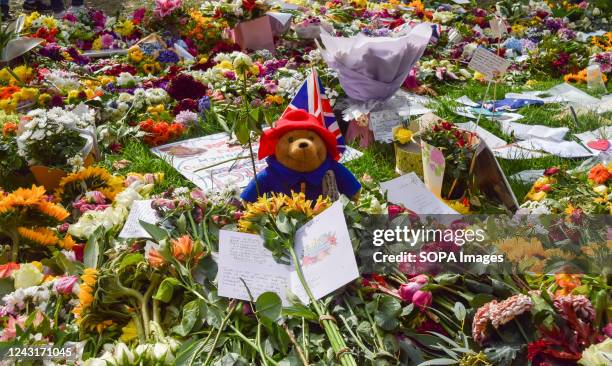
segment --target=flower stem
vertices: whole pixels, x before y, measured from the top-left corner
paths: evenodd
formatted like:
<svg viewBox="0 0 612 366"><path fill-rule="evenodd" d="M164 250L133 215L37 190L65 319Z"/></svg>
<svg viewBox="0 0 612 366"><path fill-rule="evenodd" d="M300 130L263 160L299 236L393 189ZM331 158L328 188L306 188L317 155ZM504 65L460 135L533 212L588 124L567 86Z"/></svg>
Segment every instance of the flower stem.
<svg viewBox="0 0 612 366"><path fill-rule="evenodd" d="M321 319L326 316L329 317L329 315L314 296L305 278L294 248L290 245L289 250L295 267L297 275L320 319L320 322L326 333L339 362L343 366L357 366L356 362L352 355L347 350L346 342L340 332L338 326L334 320L330 319Z"/></svg>
<svg viewBox="0 0 612 366"><path fill-rule="evenodd" d="M203 364L204 366L208 365L214 352L220 336L223 331L233 312L235 308L236 303L232 303L228 308L227 314L226 315L223 319L219 328L216 334L212 344L210 348L210 351L207 356Z"/></svg>

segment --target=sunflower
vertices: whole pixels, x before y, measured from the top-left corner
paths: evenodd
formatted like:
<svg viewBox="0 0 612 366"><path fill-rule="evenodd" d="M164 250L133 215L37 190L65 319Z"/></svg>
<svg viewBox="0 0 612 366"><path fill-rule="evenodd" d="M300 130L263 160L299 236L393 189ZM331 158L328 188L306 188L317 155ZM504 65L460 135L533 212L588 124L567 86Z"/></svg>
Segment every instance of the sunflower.
<svg viewBox="0 0 612 366"><path fill-rule="evenodd" d="M31 189L21 188L14 191L3 198L0 202L0 213L3 213L3 208L9 208L21 206L29 206L41 202L45 197L45 188L41 186L37 186L33 185Z"/></svg>
<svg viewBox="0 0 612 366"><path fill-rule="evenodd" d="M56 201L67 202L74 201L77 197L84 194L88 191L100 191L107 198L114 200L115 196L124 189L122 178L110 174L106 169L99 167L87 167L77 172L70 174L62 179L58 187L55 192Z"/></svg>
<svg viewBox="0 0 612 366"><path fill-rule="evenodd" d="M280 193L280 194L273 193L269 196L265 194L253 203L247 204L245 212L242 216L238 224L238 229L243 232L252 232L254 228L254 223L259 221L262 217L267 216L275 218L281 211L287 215L304 215L307 220L323 211L331 205L329 198L320 196L314 204L311 200L307 200L304 193L300 193L292 192L291 196Z"/></svg>
<svg viewBox="0 0 612 366"><path fill-rule="evenodd" d="M68 211L62 207L56 204L46 201L42 201L37 204L36 208L42 213L60 222L64 221L69 215Z"/></svg>
<svg viewBox="0 0 612 366"><path fill-rule="evenodd" d="M78 322L80 322L82 318L82 312L92 305L94 298L94 287L96 283L98 273L96 269L92 268L86 268L82 276L81 277L82 283L80 284L78 297L79 299L79 304L73 309L73 313L76 317Z"/></svg>
<svg viewBox="0 0 612 366"><path fill-rule="evenodd" d="M52 246L58 244L58 239L53 231L49 229L41 227L34 228L18 227L17 230L20 236L30 241L46 246Z"/></svg>

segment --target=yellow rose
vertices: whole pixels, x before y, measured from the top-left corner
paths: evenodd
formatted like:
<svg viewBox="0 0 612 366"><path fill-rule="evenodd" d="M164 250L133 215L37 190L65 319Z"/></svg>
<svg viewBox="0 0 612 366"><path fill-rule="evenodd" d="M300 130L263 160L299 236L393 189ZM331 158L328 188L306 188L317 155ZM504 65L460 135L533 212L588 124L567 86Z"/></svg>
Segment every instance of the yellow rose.
<svg viewBox="0 0 612 366"><path fill-rule="evenodd" d="M404 144L408 143L411 139L414 133L410 130L405 128L396 128L394 132L394 139L400 143L400 144Z"/></svg>
<svg viewBox="0 0 612 366"><path fill-rule="evenodd" d="M528 199L534 201L540 201L546 197L546 192L542 191L537 192L531 191L527 196Z"/></svg>

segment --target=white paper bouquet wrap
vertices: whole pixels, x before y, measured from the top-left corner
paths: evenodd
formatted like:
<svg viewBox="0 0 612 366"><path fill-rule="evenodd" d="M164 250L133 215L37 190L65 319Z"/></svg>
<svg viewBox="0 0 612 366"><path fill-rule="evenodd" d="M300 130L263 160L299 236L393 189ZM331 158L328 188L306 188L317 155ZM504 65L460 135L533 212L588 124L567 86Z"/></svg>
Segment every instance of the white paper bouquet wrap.
<svg viewBox="0 0 612 366"><path fill-rule="evenodd" d="M340 83L348 96L352 99L360 101L385 100L393 95L400 87L408 75L412 67L420 58L425 50L432 33L431 24L423 23L414 27L408 34L397 37L369 37L363 34L352 37L334 37L324 31L321 32L321 39L325 48L320 52L330 67L338 71Z"/></svg>

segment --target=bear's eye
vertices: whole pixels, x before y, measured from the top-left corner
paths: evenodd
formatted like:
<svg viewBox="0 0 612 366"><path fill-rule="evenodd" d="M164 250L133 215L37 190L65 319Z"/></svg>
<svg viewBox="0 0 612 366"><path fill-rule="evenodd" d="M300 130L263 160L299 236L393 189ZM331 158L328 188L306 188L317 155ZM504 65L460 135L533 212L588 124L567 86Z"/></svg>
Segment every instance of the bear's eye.
<svg viewBox="0 0 612 366"><path fill-rule="evenodd" d="M289 137L288 140L289 143L293 143L295 139L294 137Z"/></svg>
<svg viewBox="0 0 612 366"><path fill-rule="evenodd" d="M310 136L307 138L311 141L314 141L314 136Z"/></svg>

